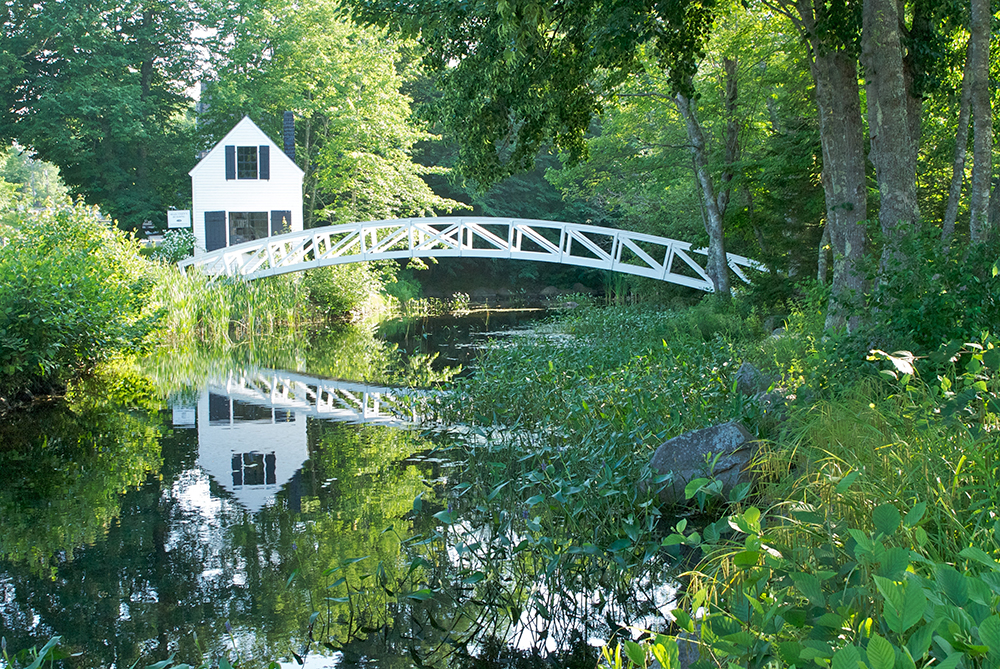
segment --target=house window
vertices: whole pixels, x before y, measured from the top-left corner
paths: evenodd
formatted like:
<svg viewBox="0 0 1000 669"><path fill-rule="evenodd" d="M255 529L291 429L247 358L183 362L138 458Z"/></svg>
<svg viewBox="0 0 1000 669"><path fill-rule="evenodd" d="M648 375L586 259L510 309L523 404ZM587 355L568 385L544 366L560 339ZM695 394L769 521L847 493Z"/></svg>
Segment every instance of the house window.
<svg viewBox="0 0 1000 669"><path fill-rule="evenodd" d="M237 164L237 179L258 179L258 148L255 146L238 146L236 150Z"/></svg>
<svg viewBox="0 0 1000 669"><path fill-rule="evenodd" d="M269 145L251 146L243 146L225 145L225 178L229 180L238 179L243 180L250 179L270 180L270 172Z"/></svg>
<svg viewBox="0 0 1000 669"><path fill-rule="evenodd" d="M252 451L247 453L238 453L232 455L232 474L233 486L238 489L242 486L276 485L276 457L274 452L265 454Z"/></svg>
<svg viewBox="0 0 1000 669"><path fill-rule="evenodd" d="M268 212L229 212L229 235L230 245L264 238L268 237Z"/></svg>

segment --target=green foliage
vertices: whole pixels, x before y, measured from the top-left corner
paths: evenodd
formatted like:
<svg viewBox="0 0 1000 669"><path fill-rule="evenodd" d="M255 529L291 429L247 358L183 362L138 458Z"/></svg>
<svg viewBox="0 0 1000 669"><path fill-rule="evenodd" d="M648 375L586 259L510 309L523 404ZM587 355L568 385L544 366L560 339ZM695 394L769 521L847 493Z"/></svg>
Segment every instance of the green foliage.
<svg viewBox="0 0 1000 669"><path fill-rule="evenodd" d="M926 229L920 232L901 237L886 271L881 272L866 306L866 322L860 335L879 348L930 351L942 343L966 338L984 331L995 330L1000 320L1000 279L990 271L1000 258L1000 236L995 236L990 243L975 245L963 253L942 243L936 230Z"/></svg>
<svg viewBox="0 0 1000 669"><path fill-rule="evenodd" d="M0 139L17 141L36 152L37 158L56 164L68 185L131 230L148 220L164 228L167 206L182 207L187 197L187 170L194 164L193 124L183 115L190 102L184 91L193 81L197 48L192 33L199 11L196 3L159 3L142 0L125 2L72 0L68 2L10 6L5 11L3 44L0 48L0 110Z"/></svg>
<svg viewBox="0 0 1000 669"><path fill-rule="evenodd" d="M0 249L0 395L6 396L23 389L44 390L61 383L100 360L137 346L151 329L156 319L144 307L153 286L149 263L140 257L137 243L103 219L96 210L79 204L47 210L34 210L23 213L8 212L0 223L0 231L7 241Z"/></svg>
<svg viewBox="0 0 1000 669"><path fill-rule="evenodd" d="M0 156L0 179L15 187L16 196L10 202L22 203L30 207L42 207L50 203L58 204L67 200L68 191L60 176L58 168L53 164L33 158L29 152L16 144L12 144ZM0 209L5 207L0 199Z"/></svg>
<svg viewBox="0 0 1000 669"><path fill-rule="evenodd" d="M366 22L383 24L417 38L426 50L425 63L437 75L442 97L436 104L436 115L460 145L460 170L479 184L489 184L507 175L530 169L541 146L548 144L568 153L573 162L586 156L585 134L610 88L629 73L641 68L637 54L649 41L655 43L660 69L670 73L672 89L687 89L713 17L711 3L687 2L669 3L643 2L624 4L594 0L566 5L532 3L520 0L499 3L440 0L414 14L406 4L391 0L358 0L353 3L356 15Z"/></svg>
<svg viewBox="0 0 1000 669"><path fill-rule="evenodd" d="M218 141L243 115L248 114L281 146L282 114L286 109L296 113L296 159L305 172L304 189L307 228L327 222L370 220L453 211L460 203L434 194L422 176L445 173L443 169L417 164L410 158L415 142L435 139L411 115L409 98L400 91L410 73L401 52L403 45L379 30L359 27L344 17L339 3L328 0L303 5L287 0L270 0L266 2L240 2L238 11L229 3L210 3L213 22L219 29L212 42L217 80L210 82L205 93L211 100L202 128L210 141ZM261 56L261 44L268 44L267 58Z"/></svg>

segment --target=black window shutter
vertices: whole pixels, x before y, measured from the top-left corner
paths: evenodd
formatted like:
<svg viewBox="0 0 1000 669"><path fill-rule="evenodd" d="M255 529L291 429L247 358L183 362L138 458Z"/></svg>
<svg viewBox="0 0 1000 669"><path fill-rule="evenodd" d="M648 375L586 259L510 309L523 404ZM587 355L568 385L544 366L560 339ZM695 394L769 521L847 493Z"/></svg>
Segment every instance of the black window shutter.
<svg viewBox="0 0 1000 669"><path fill-rule="evenodd" d="M212 251L226 247L226 215L225 211L211 211L205 213L205 241L207 251Z"/></svg>
<svg viewBox="0 0 1000 669"><path fill-rule="evenodd" d="M232 180L236 179L236 147L232 145L227 145L225 148L225 178L228 180Z"/></svg>
<svg viewBox="0 0 1000 669"><path fill-rule="evenodd" d="M260 145L258 157L259 165L259 179L269 180L270 176L269 151L269 145Z"/></svg>
<svg viewBox="0 0 1000 669"><path fill-rule="evenodd" d="M271 235L278 235L286 232L285 227L288 226L288 231L290 231L291 219L291 211L289 210L283 211L277 210L273 210L270 212L271 216Z"/></svg>

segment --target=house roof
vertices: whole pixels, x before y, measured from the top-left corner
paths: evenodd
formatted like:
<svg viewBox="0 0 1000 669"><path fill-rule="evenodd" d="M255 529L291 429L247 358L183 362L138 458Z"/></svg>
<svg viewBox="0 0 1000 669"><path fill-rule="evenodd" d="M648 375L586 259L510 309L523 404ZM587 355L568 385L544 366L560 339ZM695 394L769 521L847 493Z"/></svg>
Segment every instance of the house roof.
<svg viewBox="0 0 1000 669"><path fill-rule="evenodd" d="M258 137L251 143L257 146L267 144L273 149L270 153L273 171L277 165L281 165L280 169L292 168L304 176L304 171L290 159L279 146L268 137L248 116L244 116L188 173L192 178L209 161L217 151L222 151L227 144L237 144L236 137L240 137L239 142L242 146L250 144L245 136L252 133Z"/></svg>

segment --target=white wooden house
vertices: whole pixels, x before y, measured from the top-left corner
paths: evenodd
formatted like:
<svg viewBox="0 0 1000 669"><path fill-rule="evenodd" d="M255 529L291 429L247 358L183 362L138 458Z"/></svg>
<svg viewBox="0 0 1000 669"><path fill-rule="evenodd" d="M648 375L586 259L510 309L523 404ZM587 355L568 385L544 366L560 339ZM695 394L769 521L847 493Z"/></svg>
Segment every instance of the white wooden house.
<svg viewBox="0 0 1000 669"><path fill-rule="evenodd" d="M246 116L188 172L192 181L192 220L195 239L195 255L244 242L290 231L301 231L303 227L302 170L294 163L294 135L291 129L291 113L285 113L285 150L279 147Z"/></svg>

